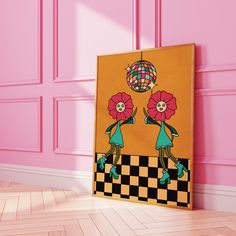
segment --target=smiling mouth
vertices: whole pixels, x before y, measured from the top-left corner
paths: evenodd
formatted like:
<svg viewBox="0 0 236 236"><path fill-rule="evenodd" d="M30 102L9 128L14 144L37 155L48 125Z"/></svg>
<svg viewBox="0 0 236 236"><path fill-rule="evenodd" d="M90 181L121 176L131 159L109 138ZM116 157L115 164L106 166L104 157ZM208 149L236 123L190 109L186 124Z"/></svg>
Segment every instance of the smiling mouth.
<svg viewBox="0 0 236 236"><path fill-rule="evenodd" d="M164 110L162 109L164 108L159 108L160 111Z"/></svg>
<svg viewBox="0 0 236 236"><path fill-rule="evenodd" d="M122 111L122 108L119 108L119 111Z"/></svg>

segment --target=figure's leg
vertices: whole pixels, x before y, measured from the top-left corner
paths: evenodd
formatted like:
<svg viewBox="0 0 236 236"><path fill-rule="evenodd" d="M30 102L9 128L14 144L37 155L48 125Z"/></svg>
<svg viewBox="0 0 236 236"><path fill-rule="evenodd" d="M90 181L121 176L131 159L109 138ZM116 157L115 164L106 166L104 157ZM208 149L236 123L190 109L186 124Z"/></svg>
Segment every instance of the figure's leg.
<svg viewBox="0 0 236 236"><path fill-rule="evenodd" d="M184 170L187 174L188 171L187 168L180 163L173 155L171 152L169 145L167 148L166 146L166 152L168 157L170 157L173 162L174 162L176 167L177 167L177 176L180 178L184 176Z"/></svg>
<svg viewBox="0 0 236 236"><path fill-rule="evenodd" d="M110 150L97 161L97 164L102 171L104 168L105 161L107 160L107 157L113 153L115 149L115 144L111 144Z"/></svg>
<svg viewBox="0 0 236 236"><path fill-rule="evenodd" d="M166 153L169 158L176 164L178 164L178 160L174 157L172 153L171 154L170 146L167 146L166 149Z"/></svg>
<svg viewBox="0 0 236 236"><path fill-rule="evenodd" d="M168 173L168 169L167 169L165 164L164 161L164 148L160 148L159 151L159 156L162 168L163 168L163 172L162 170L163 174L162 177L161 177L159 182L161 183L159 184L165 184L167 180L168 184L170 184L170 177Z"/></svg>
<svg viewBox="0 0 236 236"><path fill-rule="evenodd" d="M167 170L164 160L163 156L164 158L164 148L160 148L159 151L159 157L161 165L163 169L163 171Z"/></svg>
<svg viewBox="0 0 236 236"><path fill-rule="evenodd" d="M116 145L116 155L115 159L113 163L113 164L115 167L118 162L120 158L120 146L118 145Z"/></svg>
<svg viewBox="0 0 236 236"><path fill-rule="evenodd" d="M112 177L113 175L114 179L118 179L119 177L119 175L116 171L116 166L119 160L120 156L120 146L118 145L116 145L116 156L112 166L110 170L110 177Z"/></svg>

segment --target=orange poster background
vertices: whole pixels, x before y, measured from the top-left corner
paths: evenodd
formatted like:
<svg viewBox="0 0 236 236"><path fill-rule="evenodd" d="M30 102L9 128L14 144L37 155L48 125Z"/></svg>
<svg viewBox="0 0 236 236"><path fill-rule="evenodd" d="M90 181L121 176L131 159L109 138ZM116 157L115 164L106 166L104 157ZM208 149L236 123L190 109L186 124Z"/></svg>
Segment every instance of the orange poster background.
<svg viewBox="0 0 236 236"><path fill-rule="evenodd" d="M156 125L149 125L144 123L144 118L143 107L146 107L152 90L142 93L135 92L128 87L126 80L126 67L141 59L141 51L132 52L110 55L98 56L97 85L96 124L95 135L95 153L105 153L110 149L109 136L105 134L106 128L116 121L108 114L108 101L111 96L119 92L124 92L132 96L134 107L138 108L135 120L135 124L131 125L125 125L121 126L124 142L124 148L121 149L121 154L152 156L158 156L158 151L154 149L160 127ZM177 109L174 115L166 122L175 128L179 132L179 137L174 138L172 152L176 157L187 158L191 159L193 155L193 113L194 93L193 89L194 85L194 44L174 46L147 50L142 50L142 59L150 62L155 66L157 73L157 85L153 90L154 93L158 90L164 90L172 94L176 97Z"/></svg>

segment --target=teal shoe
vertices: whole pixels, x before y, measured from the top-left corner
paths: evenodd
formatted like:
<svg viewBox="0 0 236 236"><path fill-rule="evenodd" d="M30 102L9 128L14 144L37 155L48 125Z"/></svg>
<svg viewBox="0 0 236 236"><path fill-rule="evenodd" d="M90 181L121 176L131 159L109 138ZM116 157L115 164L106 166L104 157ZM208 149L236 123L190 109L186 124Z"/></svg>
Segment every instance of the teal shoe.
<svg viewBox="0 0 236 236"><path fill-rule="evenodd" d="M97 164L101 170L104 170L105 166L104 165L106 160L108 160L104 157L106 156L102 156L97 162Z"/></svg>
<svg viewBox="0 0 236 236"><path fill-rule="evenodd" d="M159 182L161 183L159 184L163 184L162 185L166 183L166 180L169 185L171 183L169 173L168 175L168 170L163 170L163 176L161 177Z"/></svg>
<svg viewBox="0 0 236 236"><path fill-rule="evenodd" d="M174 165L177 167L177 174L178 178L182 178L184 175L184 170L187 174L188 172L187 168L183 166L179 161L177 164Z"/></svg>
<svg viewBox="0 0 236 236"><path fill-rule="evenodd" d="M116 170L116 166L113 165L110 170L110 177L114 176L113 177L114 179L118 179L119 178L119 174L117 174Z"/></svg>

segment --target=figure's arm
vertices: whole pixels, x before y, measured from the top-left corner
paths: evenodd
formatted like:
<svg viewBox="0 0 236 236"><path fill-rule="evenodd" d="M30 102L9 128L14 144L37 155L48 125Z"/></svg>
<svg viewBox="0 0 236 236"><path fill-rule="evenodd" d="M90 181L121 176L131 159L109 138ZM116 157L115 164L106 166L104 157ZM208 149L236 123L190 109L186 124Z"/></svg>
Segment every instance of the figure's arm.
<svg viewBox="0 0 236 236"><path fill-rule="evenodd" d="M135 122L135 116L137 112L137 107L130 117L123 122L122 121L121 126L125 124L134 124Z"/></svg>
<svg viewBox="0 0 236 236"><path fill-rule="evenodd" d="M111 132L114 127L116 126L117 122L114 123L107 128L105 132L105 134L110 135Z"/></svg>
<svg viewBox="0 0 236 236"><path fill-rule="evenodd" d="M170 125L165 122L164 121L165 126L169 129L171 133L172 139L172 141L174 137L178 137L179 135L175 128L174 128Z"/></svg>
<svg viewBox="0 0 236 236"><path fill-rule="evenodd" d="M154 124L160 126L161 126L159 123L151 118L148 113L145 109L144 107L143 110L143 111L145 115L145 119L144 119L146 124Z"/></svg>

